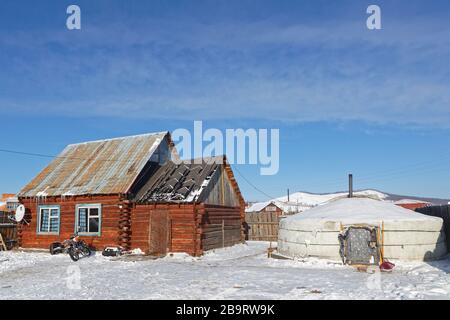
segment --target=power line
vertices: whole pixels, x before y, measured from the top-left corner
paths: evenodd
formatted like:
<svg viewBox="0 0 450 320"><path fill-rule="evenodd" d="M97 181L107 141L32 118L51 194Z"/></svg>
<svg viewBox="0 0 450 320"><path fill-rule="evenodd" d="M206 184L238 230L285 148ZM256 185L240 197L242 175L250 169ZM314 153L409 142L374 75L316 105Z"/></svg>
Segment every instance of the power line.
<svg viewBox="0 0 450 320"><path fill-rule="evenodd" d="M396 179L411 175L411 171L405 171L401 172L401 171L395 174L383 175L369 179L358 179L358 181L360 180L365 183L371 182L369 183L380 181ZM448 164L442 164L439 166L432 166L415 170L415 174L417 175L438 171L442 172L443 171L448 171L450 168L446 166Z"/></svg>
<svg viewBox="0 0 450 320"><path fill-rule="evenodd" d="M0 149L0 152L28 156L48 158L56 159L73 160L80 160L82 161L89 160L91 159L77 157L61 156L57 156L45 154L35 153L20 151L5 149ZM256 190L261 193L267 197L271 200L276 199L276 197L274 197L266 193L262 190L257 187L249 180L235 167L234 166L234 170L251 186ZM115 159L96 159L96 161L105 161L116 162L121 160ZM276 201L281 203L290 204L287 202L277 200ZM126 161L122 161L120 162L124 162Z"/></svg>
<svg viewBox="0 0 450 320"><path fill-rule="evenodd" d="M73 160L80 160L84 161L90 159L77 157L59 156L49 155L47 154L35 153L20 151L5 149L0 149L0 152L27 156L39 157L56 159ZM256 190L267 197L271 200L275 199L277 197L273 197L257 187L249 180L235 167L234 168L234 169L246 182L247 183ZM119 161L121 160L113 159L96 159L96 161L107 161L114 162ZM279 202L283 203L288 204L287 202L276 200Z"/></svg>
<svg viewBox="0 0 450 320"><path fill-rule="evenodd" d="M264 195L270 199L274 199L276 197L273 197L257 187L250 181L238 170L236 166L232 169L234 170L242 177L244 181L257 191Z"/></svg>
<svg viewBox="0 0 450 320"><path fill-rule="evenodd" d="M391 179L401 177L413 171L418 172L422 171L423 172L433 171L443 166L447 166L448 162L441 163L444 159L448 158L450 154L444 154L437 160L425 161L412 164L406 165L399 169L391 169L380 171L379 174L372 173L368 175L355 176L358 182L368 183ZM59 156L21 151L5 149L0 149L0 152L5 153L20 155L55 159L72 160L85 161L94 159L66 156ZM244 181L254 189L269 199L272 200L277 198L270 195L258 187L249 180L234 166L234 170L241 176ZM334 180L329 180L322 183L317 182L312 186L340 186L344 185L344 181L340 179L336 179ZM130 160L126 161L118 159L95 159L95 161L131 163L136 160ZM284 201L274 200L281 203L293 205Z"/></svg>
<svg viewBox="0 0 450 320"><path fill-rule="evenodd" d="M33 153L18 151L4 149L0 149L0 152L14 154L25 155L29 156L42 157L51 158L55 158L55 156L45 155L43 154Z"/></svg>
<svg viewBox="0 0 450 320"><path fill-rule="evenodd" d="M400 168L375 171L368 175L363 175L359 176L359 180L364 179L364 180L373 178L377 178L383 176L405 172L415 169L419 170L420 169L428 169L429 167L433 167L442 166L443 164L447 165L450 154L444 154L440 155L439 159L424 161L419 162L405 165Z"/></svg>
<svg viewBox="0 0 450 320"><path fill-rule="evenodd" d="M442 154L439 159L424 161L419 162L405 165L400 168L394 168L382 170L373 171L366 175L354 175L358 182L362 182L367 183L379 181L384 178L387 179L391 179L395 177L404 176L411 173L433 171L440 168L444 170L448 169L449 162L448 161L450 154ZM343 180L329 180L327 181L314 183L312 186L339 186L343 185Z"/></svg>
<svg viewBox="0 0 450 320"><path fill-rule="evenodd" d="M33 153L20 151L4 149L0 149L0 152L20 155L38 157L55 159L72 160L77 160L82 161L93 160L89 158L74 157L68 156L63 156L57 155L59 156L36 153ZM123 161L119 159L95 159L95 161L113 162L130 163L134 162L136 160L124 161Z"/></svg>
<svg viewBox="0 0 450 320"><path fill-rule="evenodd" d="M269 198L269 200L273 200L287 205L295 206L295 204L279 200L277 200L277 197L274 197L268 194L256 186L239 171L235 165L233 169L233 170L237 172L243 179L248 184L257 191Z"/></svg>

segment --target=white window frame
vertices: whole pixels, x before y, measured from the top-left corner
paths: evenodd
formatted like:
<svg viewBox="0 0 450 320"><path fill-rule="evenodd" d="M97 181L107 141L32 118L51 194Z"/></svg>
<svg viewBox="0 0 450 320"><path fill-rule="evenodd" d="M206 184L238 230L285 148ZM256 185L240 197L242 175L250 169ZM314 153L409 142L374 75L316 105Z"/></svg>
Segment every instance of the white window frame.
<svg viewBox="0 0 450 320"><path fill-rule="evenodd" d="M52 235L59 235L60 231L60 206L54 205L49 205L47 206L43 205L38 207L38 215L37 234ZM41 226L43 209L44 210L48 210L49 212L48 225L47 230L42 230ZM51 223L52 219L57 219L58 223L57 222L58 229L56 232L50 231ZM57 214L52 216L52 210L57 210Z"/></svg>
<svg viewBox="0 0 450 320"><path fill-rule="evenodd" d="M75 232L79 234L79 235L90 236L100 236L101 234L102 218L102 208L101 204L81 204L76 206ZM80 209L87 209L86 224L87 222L87 231L85 232L79 232L78 228L79 226L79 215ZM89 229L89 219L91 218L95 218L98 217L99 222L98 231L94 232L90 232ZM91 209L98 209L98 214L96 215L91 216Z"/></svg>

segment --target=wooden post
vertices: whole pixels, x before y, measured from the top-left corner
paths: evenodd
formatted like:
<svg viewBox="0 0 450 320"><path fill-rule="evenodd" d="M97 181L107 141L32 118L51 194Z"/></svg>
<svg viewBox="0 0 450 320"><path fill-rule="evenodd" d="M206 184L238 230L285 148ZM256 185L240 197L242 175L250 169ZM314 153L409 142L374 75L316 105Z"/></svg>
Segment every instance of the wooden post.
<svg viewBox="0 0 450 320"><path fill-rule="evenodd" d="M225 200L224 179L225 170L222 167L221 178L221 204L224 205L225 205Z"/></svg>
<svg viewBox="0 0 450 320"><path fill-rule="evenodd" d="M348 197L351 198L353 197L353 175L351 174L349 174L349 192Z"/></svg>
<svg viewBox="0 0 450 320"><path fill-rule="evenodd" d="M2 250L7 251L7 248L2 236L0 232L0 251Z"/></svg>
<svg viewBox="0 0 450 320"><path fill-rule="evenodd" d="M381 262L384 262L384 221L382 221L381 230Z"/></svg>
<svg viewBox="0 0 450 320"><path fill-rule="evenodd" d="M270 241L268 252L268 258L271 258L272 252L273 251L272 248L272 241Z"/></svg>
<svg viewBox="0 0 450 320"><path fill-rule="evenodd" d="M172 252L173 252L172 241L172 230L173 222L171 218L169 218L169 226L168 235L169 239L168 241L169 247L169 251Z"/></svg>
<svg viewBox="0 0 450 320"><path fill-rule="evenodd" d="M225 246L225 227L224 220L222 220L222 248L226 247Z"/></svg>

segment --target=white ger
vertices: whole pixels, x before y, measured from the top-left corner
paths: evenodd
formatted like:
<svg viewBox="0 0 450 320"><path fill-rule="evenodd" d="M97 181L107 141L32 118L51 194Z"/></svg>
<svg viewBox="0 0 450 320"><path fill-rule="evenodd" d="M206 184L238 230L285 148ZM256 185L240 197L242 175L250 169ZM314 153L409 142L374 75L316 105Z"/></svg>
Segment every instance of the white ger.
<svg viewBox="0 0 450 320"><path fill-rule="evenodd" d="M310 256L335 260L341 260L338 236L344 228L349 226L366 225L380 228L383 238L382 245L385 258L392 260L432 260L442 258L446 253L445 234L443 230L443 220L440 218L428 216L400 207L388 202L365 198L354 198L337 199L299 214L294 215L281 220L279 229L278 244L278 253L284 256L299 258Z"/></svg>

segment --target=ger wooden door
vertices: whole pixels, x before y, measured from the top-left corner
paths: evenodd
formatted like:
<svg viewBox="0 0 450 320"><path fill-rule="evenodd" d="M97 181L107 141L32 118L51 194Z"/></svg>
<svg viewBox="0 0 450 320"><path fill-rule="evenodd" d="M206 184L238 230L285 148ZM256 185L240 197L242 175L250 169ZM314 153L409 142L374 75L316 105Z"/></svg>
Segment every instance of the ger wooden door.
<svg viewBox="0 0 450 320"><path fill-rule="evenodd" d="M149 253L153 255L163 255L167 254L169 248L170 234L170 225L169 214L168 210L152 210L150 219L149 234Z"/></svg>

